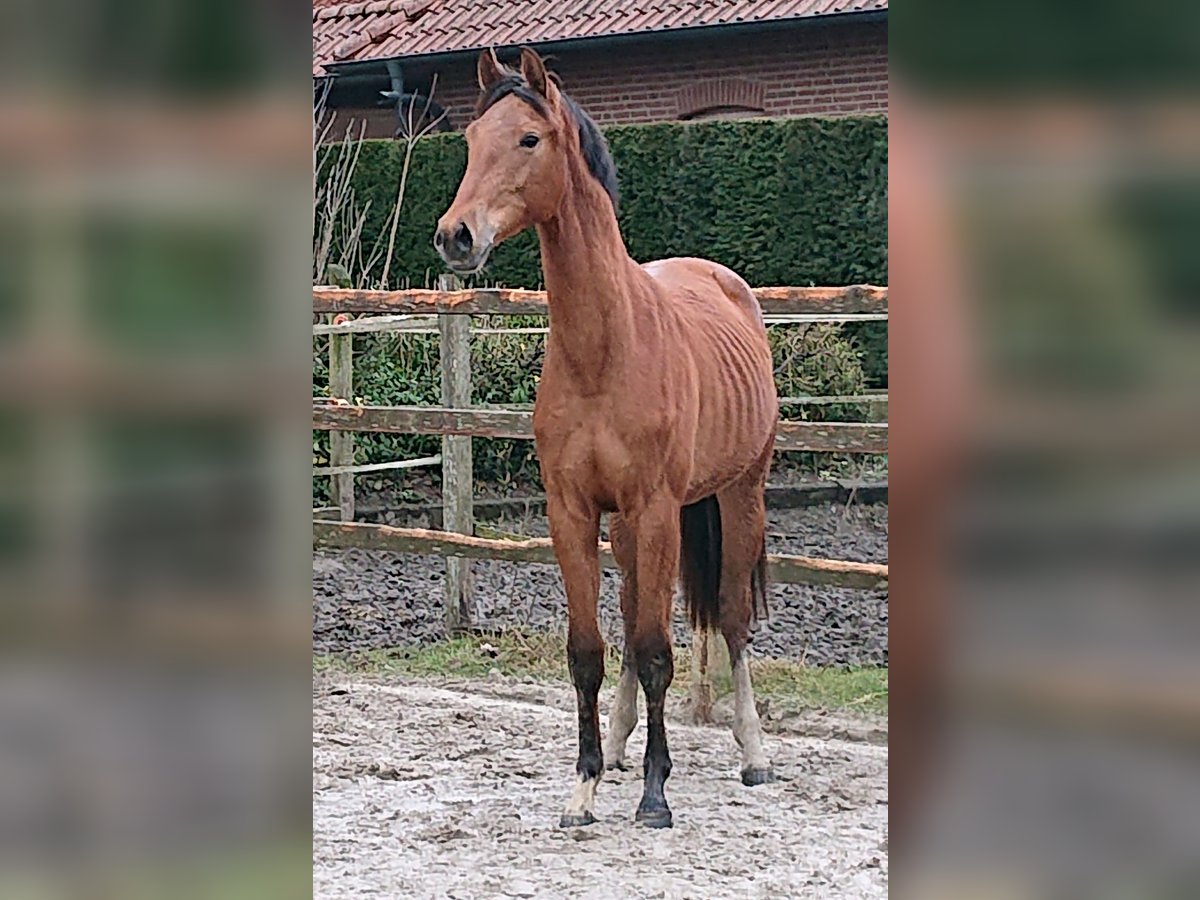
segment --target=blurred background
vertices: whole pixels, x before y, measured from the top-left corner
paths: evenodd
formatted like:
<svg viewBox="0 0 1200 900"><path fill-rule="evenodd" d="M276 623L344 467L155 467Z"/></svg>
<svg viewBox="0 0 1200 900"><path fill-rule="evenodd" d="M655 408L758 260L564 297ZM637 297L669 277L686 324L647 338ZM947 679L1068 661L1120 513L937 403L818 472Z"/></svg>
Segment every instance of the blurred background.
<svg viewBox="0 0 1200 900"><path fill-rule="evenodd" d="M0 44L0 540L4 653L0 671L0 893L16 896L296 896L309 887L310 425L311 77L302 11L267 3L19 0L4 5ZM1191 4L913 2L891 19L891 591L892 801L897 891L908 897L1195 896L1200 885L1200 571L1200 106L1200 15Z"/></svg>
<svg viewBox="0 0 1200 900"><path fill-rule="evenodd" d="M0 894L7 896L294 896L308 893L310 848L309 657L308 258L310 253L311 121L305 12L252 1L17 2L0 10L0 559L3 661L0 665Z"/></svg>
<svg viewBox="0 0 1200 900"><path fill-rule="evenodd" d="M896 10L891 33L890 239L891 337L891 789L895 888L906 897L1195 896L1200 886L1200 511L1200 83L1200 12L1191 4L923 3Z"/></svg>

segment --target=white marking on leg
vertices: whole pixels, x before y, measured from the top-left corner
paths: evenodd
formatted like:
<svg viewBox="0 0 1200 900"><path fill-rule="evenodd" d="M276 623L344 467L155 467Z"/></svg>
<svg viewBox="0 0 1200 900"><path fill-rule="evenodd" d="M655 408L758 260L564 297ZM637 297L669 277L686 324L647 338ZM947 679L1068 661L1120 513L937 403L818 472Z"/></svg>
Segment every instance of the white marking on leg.
<svg viewBox="0 0 1200 900"><path fill-rule="evenodd" d="M734 736L742 752L742 769L770 767L763 748L761 724L755 703L747 656L743 651L732 670L735 690L735 705L733 727Z"/></svg>
<svg viewBox="0 0 1200 900"><path fill-rule="evenodd" d="M577 780L575 790L564 811L563 815L573 817L591 815L593 811L596 789L601 777L585 780L582 775L577 775Z"/></svg>
<svg viewBox="0 0 1200 900"><path fill-rule="evenodd" d="M603 744L603 754L605 765L623 765L627 740L637 724L638 719L637 696L639 684L636 673L632 668L623 667L619 681L612 711L609 718L609 730Z"/></svg>

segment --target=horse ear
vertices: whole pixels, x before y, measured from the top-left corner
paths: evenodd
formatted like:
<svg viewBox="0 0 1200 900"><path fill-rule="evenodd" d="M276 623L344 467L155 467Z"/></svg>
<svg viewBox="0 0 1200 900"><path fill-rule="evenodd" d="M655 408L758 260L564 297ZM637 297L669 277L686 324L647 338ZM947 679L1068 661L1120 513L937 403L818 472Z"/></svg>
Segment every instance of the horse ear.
<svg viewBox="0 0 1200 900"><path fill-rule="evenodd" d="M480 89L485 91L503 77L503 68L496 56L493 48L489 47L481 51L477 64L477 79Z"/></svg>
<svg viewBox="0 0 1200 900"><path fill-rule="evenodd" d="M542 59L536 52L524 46L521 50L521 58L520 62L521 72L525 79L533 89L543 96L548 96L548 76Z"/></svg>

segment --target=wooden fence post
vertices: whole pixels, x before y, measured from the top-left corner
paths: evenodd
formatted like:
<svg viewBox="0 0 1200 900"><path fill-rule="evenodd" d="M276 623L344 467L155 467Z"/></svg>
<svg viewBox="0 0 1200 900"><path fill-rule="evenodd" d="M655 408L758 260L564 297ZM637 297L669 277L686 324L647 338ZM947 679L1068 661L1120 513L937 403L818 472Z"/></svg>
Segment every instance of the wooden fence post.
<svg viewBox="0 0 1200 900"><path fill-rule="evenodd" d="M709 724L713 723L712 710L716 695L713 683L713 674L726 675L730 672L728 652L721 631L714 629L694 628L690 651L691 663L691 681L689 693L690 710L693 722L697 724Z"/></svg>
<svg viewBox="0 0 1200 900"><path fill-rule="evenodd" d="M473 534L473 466L471 437L446 435L442 437L443 527L446 531L469 535ZM458 314L442 314L438 316L441 375L441 400L444 407L462 409L471 406L470 316ZM473 625L473 608L471 566L469 558L448 557L445 595L447 629L450 634L463 633ZM438 290L449 291L460 289L462 284L454 276L444 275L438 279Z"/></svg>
<svg viewBox="0 0 1200 900"><path fill-rule="evenodd" d="M329 384L331 397L342 399L353 404L353 381L352 334L335 334L330 334L329 365ZM331 498L338 509L341 521L353 521L355 513L354 482L354 473L343 473L331 476ZM353 431L330 431L330 467L354 465L355 438Z"/></svg>

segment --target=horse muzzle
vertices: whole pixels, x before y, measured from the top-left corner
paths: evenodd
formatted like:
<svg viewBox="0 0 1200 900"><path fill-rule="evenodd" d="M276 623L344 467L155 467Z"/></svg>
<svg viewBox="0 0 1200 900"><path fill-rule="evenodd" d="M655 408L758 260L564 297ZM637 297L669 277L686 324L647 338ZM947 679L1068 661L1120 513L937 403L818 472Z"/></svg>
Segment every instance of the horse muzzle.
<svg viewBox="0 0 1200 900"><path fill-rule="evenodd" d="M493 246L490 236L485 239L473 232L466 222L461 221L455 224L439 227L434 236L434 245L447 266L457 274L474 274L481 270L486 263Z"/></svg>

